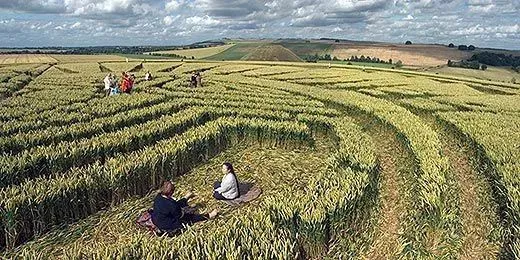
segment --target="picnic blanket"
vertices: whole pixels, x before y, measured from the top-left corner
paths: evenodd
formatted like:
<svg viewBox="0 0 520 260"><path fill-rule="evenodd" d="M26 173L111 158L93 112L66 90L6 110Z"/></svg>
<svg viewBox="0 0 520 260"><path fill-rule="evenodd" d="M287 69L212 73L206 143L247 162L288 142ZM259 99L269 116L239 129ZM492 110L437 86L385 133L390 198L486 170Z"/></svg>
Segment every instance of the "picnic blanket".
<svg viewBox="0 0 520 260"><path fill-rule="evenodd" d="M148 209L142 213L136 221L137 224L142 227L146 228L150 231L154 232L154 233L158 231L158 229L153 223L151 218L151 214L153 211L153 209Z"/></svg>
<svg viewBox="0 0 520 260"><path fill-rule="evenodd" d="M223 200L223 202L231 206L240 206L240 205L256 199L259 197L262 192L261 187L260 189L257 185L250 183L240 183L239 186L239 190L241 195L237 198L232 200Z"/></svg>

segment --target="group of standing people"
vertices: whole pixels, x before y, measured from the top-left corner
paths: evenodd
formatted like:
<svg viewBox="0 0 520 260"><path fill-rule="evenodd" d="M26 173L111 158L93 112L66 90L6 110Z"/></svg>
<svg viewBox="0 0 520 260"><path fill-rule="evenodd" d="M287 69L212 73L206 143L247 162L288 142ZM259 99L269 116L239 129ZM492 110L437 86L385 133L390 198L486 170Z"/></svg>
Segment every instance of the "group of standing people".
<svg viewBox="0 0 520 260"><path fill-rule="evenodd" d="M121 77L122 78L118 81L117 77L114 74L110 73L104 78L104 83L105 87L104 88L106 96L118 95L119 94L123 93L130 94L134 86L135 82L135 75L126 72L122 72Z"/></svg>
<svg viewBox="0 0 520 260"><path fill-rule="evenodd" d="M174 184L170 181L165 181L162 185L159 194L155 197L151 214L151 219L156 228L161 231L167 233L175 233L179 231L183 228L183 225L188 225L205 220L212 219L218 215L218 210L215 209L209 213L203 214L199 214L184 212L183 208L188 207L188 200L196 195L191 192L187 193L182 199L177 200L172 197L174 190ZM213 197L218 200L232 200L238 198L240 195L238 179L231 163L225 162L222 166L222 171L224 176L221 182L215 182L213 188Z"/></svg>
<svg viewBox="0 0 520 260"><path fill-rule="evenodd" d="M106 96L119 95L117 94L125 93L130 94L135 84L136 76L127 72L121 72L121 78L118 80L116 76L112 73L108 73L104 79L104 88ZM198 71L192 73L190 80L190 87L194 88L197 87L202 87L202 77L200 72ZM151 81L154 79L151 73L149 71L145 74L144 81ZM173 76L174 80L176 77L174 74Z"/></svg>

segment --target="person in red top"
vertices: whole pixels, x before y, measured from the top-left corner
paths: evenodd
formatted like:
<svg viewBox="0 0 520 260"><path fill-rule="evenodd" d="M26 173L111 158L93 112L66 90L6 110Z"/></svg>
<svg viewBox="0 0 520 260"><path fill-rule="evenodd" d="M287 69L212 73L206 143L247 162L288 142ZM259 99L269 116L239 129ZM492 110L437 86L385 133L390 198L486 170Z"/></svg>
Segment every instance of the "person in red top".
<svg viewBox="0 0 520 260"><path fill-rule="evenodd" d="M121 74L121 79L120 88L121 92L125 92L126 88L127 88L126 83L126 74L127 73L123 72Z"/></svg>
<svg viewBox="0 0 520 260"><path fill-rule="evenodd" d="M126 72L122 72L122 79L120 89L121 87L121 92L126 93L128 92L129 86L129 77L127 73Z"/></svg>
<svg viewBox="0 0 520 260"><path fill-rule="evenodd" d="M135 80L135 76L136 75L132 74L128 77L128 82L127 93L130 94L134 86Z"/></svg>

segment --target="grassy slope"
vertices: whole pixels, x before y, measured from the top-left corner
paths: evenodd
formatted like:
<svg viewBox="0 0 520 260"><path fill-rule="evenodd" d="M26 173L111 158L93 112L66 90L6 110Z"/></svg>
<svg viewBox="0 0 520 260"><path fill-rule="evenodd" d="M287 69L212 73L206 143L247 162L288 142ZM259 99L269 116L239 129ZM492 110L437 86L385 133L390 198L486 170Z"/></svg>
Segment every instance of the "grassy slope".
<svg viewBox="0 0 520 260"><path fill-rule="evenodd" d="M265 44L264 42L237 42L236 44L224 51L215 55L207 57L206 59L213 60L240 60L253 51L257 48Z"/></svg>
<svg viewBox="0 0 520 260"><path fill-rule="evenodd" d="M332 51L332 45L327 43L315 42L310 42L306 43L302 42L281 42L280 44L284 47L290 50L300 57L302 58L308 55L316 55L314 54L322 55L328 53Z"/></svg>
<svg viewBox="0 0 520 260"><path fill-rule="evenodd" d="M470 69L449 67L434 68L427 71L432 72L436 72L442 74L446 74L455 76L459 76L470 77L485 80L497 81L506 82L510 82L512 78L516 78L516 82L520 82L520 74L508 68L487 66L489 67L486 71Z"/></svg>
<svg viewBox="0 0 520 260"><path fill-rule="evenodd" d="M56 59L49 55L45 54L0 54L0 64L12 64L33 63L49 63L56 62Z"/></svg>
<svg viewBox="0 0 520 260"><path fill-rule="evenodd" d="M94 62L113 61L121 61L126 60L122 57L117 55L52 55L52 57L60 62Z"/></svg>
<svg viewBox="0 0 520 260"><path fill-rule="evenodd" d="M155 52L153 53L166 54L174 54L182 56L185 56L189 58L193 56L197 59L200 59L212 56L227 50L228 49L234 46L234 44L225 44L227 45L218 46L203 48L188 49L178 50L172 50Z"/></svg>
<svg viewBox="0 0 520 260"><path fill-rule="evenodd" d="M381 63L375 63L361 62L357 62L339 61L332 61L320 60L319 63L324 63L339 64L348 65L349 63L353 65L360 66L372 67L385 68L391 68L396 65L391 64Z"/></svg>
<svg viewBox="0 0 520 260"><path fill-rule="evenodd" d="M333 48L332 55L341 59L348 58L352 56L361 56L361 55L380 58L380 59L387 60L391 59L395 62L400 59L404 64L423 67L428 66L444 65L448 59L455 60L467 59L472 56L472 52L466 52L440 45L410 45L388 44L368 44L351 43L347 44L334 44Z"/></svg>
<svg viewBox="0 0 520 260"><path fill-rule="evenodd" d="M217 54L208 57L205 59L212 60L240 60L263 61L292 61L299 62L301 61L300 57L289 49L281 45L268 42L257 41L255 42L237 42L231 47Z"/></svg>
<svg viewBox="0 0 520 260"><path fill-rule="evenodd" d="M264 45L257 48L243 58L244 60L267 61L273 61L271 60L278 61L302 61L298 56L288 49L280 45L276 44L271 44L267 45Z"/></svg>
<svg viewBox="0 0 520 260"><path fill-rule="evenodd" d="M177 61L180 59L171 58L173 57L162 56L158 56L143 54L119 54L117 55L125 58L134 59L153 60L173 60Z"/></svg>

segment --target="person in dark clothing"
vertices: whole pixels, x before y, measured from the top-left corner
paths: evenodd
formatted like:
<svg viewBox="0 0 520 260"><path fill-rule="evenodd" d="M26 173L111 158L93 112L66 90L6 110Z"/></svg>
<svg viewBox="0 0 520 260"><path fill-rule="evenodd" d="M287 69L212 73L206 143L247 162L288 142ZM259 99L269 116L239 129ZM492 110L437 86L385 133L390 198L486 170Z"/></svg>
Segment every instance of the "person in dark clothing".
<svg viewBox="0 0 520 260"><path fill-rule="evenodd" d="M197 82L196 75L197 74L193 73L190 79L190 87L194 88L197 87Z"/></svg>
<svg viewBox="0 0 520 260"><path fill-rule="evenodd" d="M196 86L199 87L203 87L202 84L202 80L200 72L197 72L195 75Z"/></svg>
<svg viewBox="0 0 520 260"><path fill-rule="evenodd" d="M153 209L151 216L152 222L157 228L163 232L172 233L182 229L184 225L190 225L202 221L214 218L219 213L216 209L208 214L185 213L182 209L188 207L188 200L195 196L191 192L185 195L186 196L178 201L171 197L174 191L174 187L171 181L165 181L162 186L160 192L154 200Z"/></svg>

